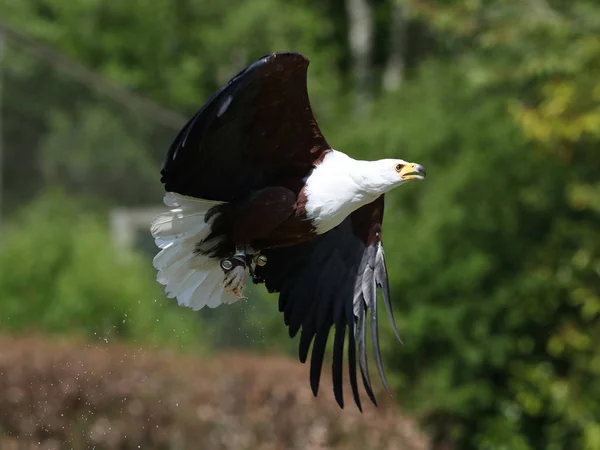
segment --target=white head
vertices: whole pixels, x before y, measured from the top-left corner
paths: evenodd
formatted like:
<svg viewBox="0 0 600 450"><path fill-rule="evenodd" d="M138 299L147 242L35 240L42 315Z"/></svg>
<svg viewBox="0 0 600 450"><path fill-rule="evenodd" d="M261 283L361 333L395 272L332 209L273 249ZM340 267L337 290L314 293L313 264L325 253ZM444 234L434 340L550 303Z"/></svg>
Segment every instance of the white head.
<svg viewBox="0 0 600 450"><path fill-rule="evenodd" d="M361 161L360 170L353 175L356 181L365 191L377 194L385 193L395 187L412 180L423 180L426 175L426 170L422 165L405 161L400 159L384 159L376 161Z"/></svg>
<svg viewBox="0 0 600 450"><path fill-rule="evenodd" d="M426 172L423 166L397 159L387 159L376 161L365 161L352 159L344 153L332 150L315 169L308 178L306 182L306 190L307 202L305 207L307 216L313 223L320 234L326 232L341 223L349 214L397 186L411 180L424 179Z"/></svg>

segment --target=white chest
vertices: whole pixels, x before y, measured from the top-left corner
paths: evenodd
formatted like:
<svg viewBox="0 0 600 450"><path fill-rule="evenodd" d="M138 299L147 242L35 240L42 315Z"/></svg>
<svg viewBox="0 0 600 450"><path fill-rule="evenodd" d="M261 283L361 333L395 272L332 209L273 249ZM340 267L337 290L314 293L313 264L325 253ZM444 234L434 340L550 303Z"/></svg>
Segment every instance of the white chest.
<svg viewBox="0 0 600 450"><path fill-rule="evenodd" d="M360 207L375 200L377 196L364 191L357 182L356 177L352 176L357 161L340 152L334 150L326 155L322 163L315 169L307 180L305 190L307 197L306 210L307 216L312 222L318 234L323 234L340 224L347 216Z"/></svg>

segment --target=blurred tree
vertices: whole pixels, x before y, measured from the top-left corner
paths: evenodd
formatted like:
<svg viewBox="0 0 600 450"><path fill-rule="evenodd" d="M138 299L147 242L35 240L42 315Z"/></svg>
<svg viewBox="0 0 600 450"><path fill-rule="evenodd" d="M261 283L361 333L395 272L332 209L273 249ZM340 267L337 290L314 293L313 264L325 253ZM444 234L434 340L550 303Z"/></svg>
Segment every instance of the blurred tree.
<svg viewBox="0 0 600 450"><path fill-rule="evenodd" d="M149 155L150 141L149 137L154 135L148 122L125 116L109 106L93 103L81 107L68 112L60 110L48 115L49 129L40 145L40 164L45 181L52 185L59 185L81 195L96 196L100 193L107 199L120 199L120 204L139 205L153 203L163 195L163 190L157 175L157 165L158 155Z"/></svg>
<svg viewBox="0 0 600 450"><path fill-rule="evenodd" d="M600 39L600 6L591 2L429 2L413 2L415 13L425 18L455 52L454 63L424 70L402 95L377 105L374 121L390 129L393 111L401 128L395 137L388 132L386 146L408 146L433 174L417 206L408 198L397 208L411 219L391 218L403 232L389 237L391 265L403 268L396 290L397 307L405 313L403 324L408 344L396 352L404 403L411 403L422 415L440 448L499 448L522 449L600 448L600 414L597 384L600 356L600 247L596 236L600 219L598 182L600 122ZM411 242L411 253L402 252L400 239ZM371 143L381 128L362 138ZM391 101L410 113L399 115ZM405 189L398 197L414 196Z"/></svg>
<svg viewBox="0 0 600 450"><path fill-rule="evenodd" d="M389 54L382 77L382 86L385 91L396 91L400 86L403 78L406 63L405 58L407 43L407 2L400 0L391 1L390 33L389 44Z"/></svg>
<svg viewBox="0 0 600 450"><path fill-rule="evenodd" d="M372 99L372 89L371 85L373 76L372 53L374 37L374 23L372 7L367 0L346 0L346 9L348 13L348 40L351 53L352 67L352 72L354 76L354 85L356 93L355 106L357 112L362 114Z"/></svg>
<svg viewBox="0 0 600 450"><path fill-rule="evenodd" d="M106 203L132 204L155 203L160 187L155 175L167 147L178 129L172 123L173 119L163 120L164 110L143 98L115 87L93 73L81 75L81 70L76 64L57 55L53 51L28 40L22 47L20 37L15 40L9 39L10 44L3 70L6 92L2 105L4 116L3 135L5 151L4 184L7 213L11 212L50 185L58 185L66 189L82 189L93 196L103 198ZM114 97L122 94L124 101L116 101ZM177 120L178 115L168 111L173 117ZM139 110L148 107L149 111Z"/></svg>
<svg viewBox="0 0 600 450"><path fill-rule="evenodd" d="M204 2L178 0L117 2L48 0L0 3L1 15L117 82L188 113L196 109L210 93L251 60L275 50L300 50L312 58L308 89L328 140L336 147L362 158L399 157L424 163L430 175L426 183L407 186L388 196L384 236L405 345L386 344L395 361L387 372L396 382L402 404L413 407L441 449L600 449L600 394L596 380L600 372L600 244L596 236L600 219L600 153L600 8L594 0L475 1L471 0L380 0L363 2L363 11L354 18L370 30L362 42L363 70L371 78L368 87L355 84L358 69L352 62L353 19L345 0L309 2L275 0ZM130 198L136 202L170 140L169 131L160 139L134 118L118 118L111 106L99 105L77 86L48 75L49 71L14 60L8 75L19 89L7 89L7 105L19 114L8 115L7 132L16 169L7 175L25 191L36 181L35 176L19 177L18 168L29 160L40 163L33 172L61 181L65 170L73 174L69 186L105 191L108 201L117 203L134 165L137 182L131 181ZM231 328L253 329L248 322L263 323L265 333L281 332L267 303L242 309L223 327L217 311L206 314L215 330L211 340L239 345L268 341L259 335L234 335ZM368 95L372 104L357 117L351 114L358 88ZM22 270L12 282L19 284L18 296L26 298L25 282L34 272ZM33 121L28 114L35 104L46 105ZM148 197L156 198L155 189L148 184ZM92 172L101 167L104 177Z"/></svg>
<svg viewBox="0 0 600 450"><path fill-rule="evenodd" d="M261 0L257 2L230 1L210 4L176 1L146 2L142 0L124 3L88 1L42 0L0 3L0 15L7 20L109 78L113 82L148 95L166 104L176 106L190 113L201 106L206 97L250 61L273 50L298 50L312 56L310 89L320 101L314 105L325 114L332 114L334 95L326 95L338 89L333 45L326 43L330 28L325 17L317 16L311 7L298 3L283 4L275 0ZM150 120L98 93L94 84L83 84L75 77L24 53L18 43L11 46L6 62L5 131L7 211L31 198L47 185L57 183L66 188L84 187L85 191L113 203L126 204L155 203L160 186L156 177L163 157L178 128L158 120ZM153 182L147 177L154 171Z"/></svg>
<svg viewBox="0 0 600 450"><path fill-rule="evenodd" d="M86 203L60 193L50 193L21 210L19 216L5 226L0 254L0 329L6 331L39 331L57 333L75 333L91 339L121 339L134 340L142 344L175 344L182 347L187 345L197 351L204 340L198 326L198 319L191 310L173 308L170 302L166 302L160 288L154 281L153 271L140 256L123 251L119 252L112 246L108 229Z"/></svg>
<svg viewBox="0 0 600 450"><path fill-rule="evenodd" d="M196 2L176 0L115 2L102 2L95 0L38 0L5 4L0 6L3 16L12 23L20 23L23 28L35 36L53 44L72 57L101 72L119 84L142 92L165 104L185 109L189 114L199 107L205 98L249 62L272 51L296 50L313 56L317 61L311 78L315 81L328 78L328 89L335 88L334 65L327 62L335 52L335 43L326 40L330 29L326 18L316 14L312 8L300 2L283 3L276 0L204 2Z"/></svg>

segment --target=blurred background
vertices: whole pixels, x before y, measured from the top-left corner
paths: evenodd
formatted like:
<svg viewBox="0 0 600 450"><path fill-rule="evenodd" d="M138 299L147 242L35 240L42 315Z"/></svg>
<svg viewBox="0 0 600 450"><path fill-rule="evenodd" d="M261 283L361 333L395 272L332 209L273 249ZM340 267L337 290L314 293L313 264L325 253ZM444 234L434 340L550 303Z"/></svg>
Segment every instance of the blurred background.
<svg viewBox="0 0 600 450"><path fill-rule="evenodd" d="M5 449L301 449L600 449L600 4L594 0L227 0L0 0L0 448ZM272 51L299 51L310 57L309 94L320 125L332 146L358 158L398 157L423 164L429 173L426 182L409 184L387 196L384 237L398 325L405 344L399 345L382 319L384 360L395 398L379 393L382 406L359 414L351 404L339 412L327 383L315 401L308 387L308 368L295 360L297 342L289 339L274 297L254 286L247 301L194 314L165 299L150 262L155 250L147 225L161 207L160 164L173 138L184 122L213 92L247 64Z"/></svg>

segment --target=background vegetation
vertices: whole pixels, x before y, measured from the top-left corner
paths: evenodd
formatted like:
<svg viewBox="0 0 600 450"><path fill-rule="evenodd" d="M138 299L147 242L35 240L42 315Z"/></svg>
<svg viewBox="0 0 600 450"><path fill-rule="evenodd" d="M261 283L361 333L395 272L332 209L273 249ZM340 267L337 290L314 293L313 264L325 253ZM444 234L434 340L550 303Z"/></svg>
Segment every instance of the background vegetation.
<svg viewBox="0 0 600 450"><path fill-rule="evenodd" d="M310 1L256 0L194 1L1 0L1 20L38 43L4 32L6 49L1 63L4 161L2 214L5 220L0 238L0 330L75 333L92 338L116 337L159 345L174 344L196 352L218 346L293 351L272 298L259 292L247 303L194 315L164 302L146 255L115 249L109 231L109 214L113 207L158 205L162 194L157 172L162 158L181 121L244 65L271 51L296 50L310 56L309 91L320 124L331 144L353 156L372 159L393 156L420 162L428 168L428 181L404 187L388 196L384 232L397 318L406 345L398 347L388 332L385 360L400 405L420 422L438 449L600 449L600 98L600 5L594 0L340 0ZM102 80L84 74L74 62L81 64ZM129 90L112 92L101 80Z"/></svg>

